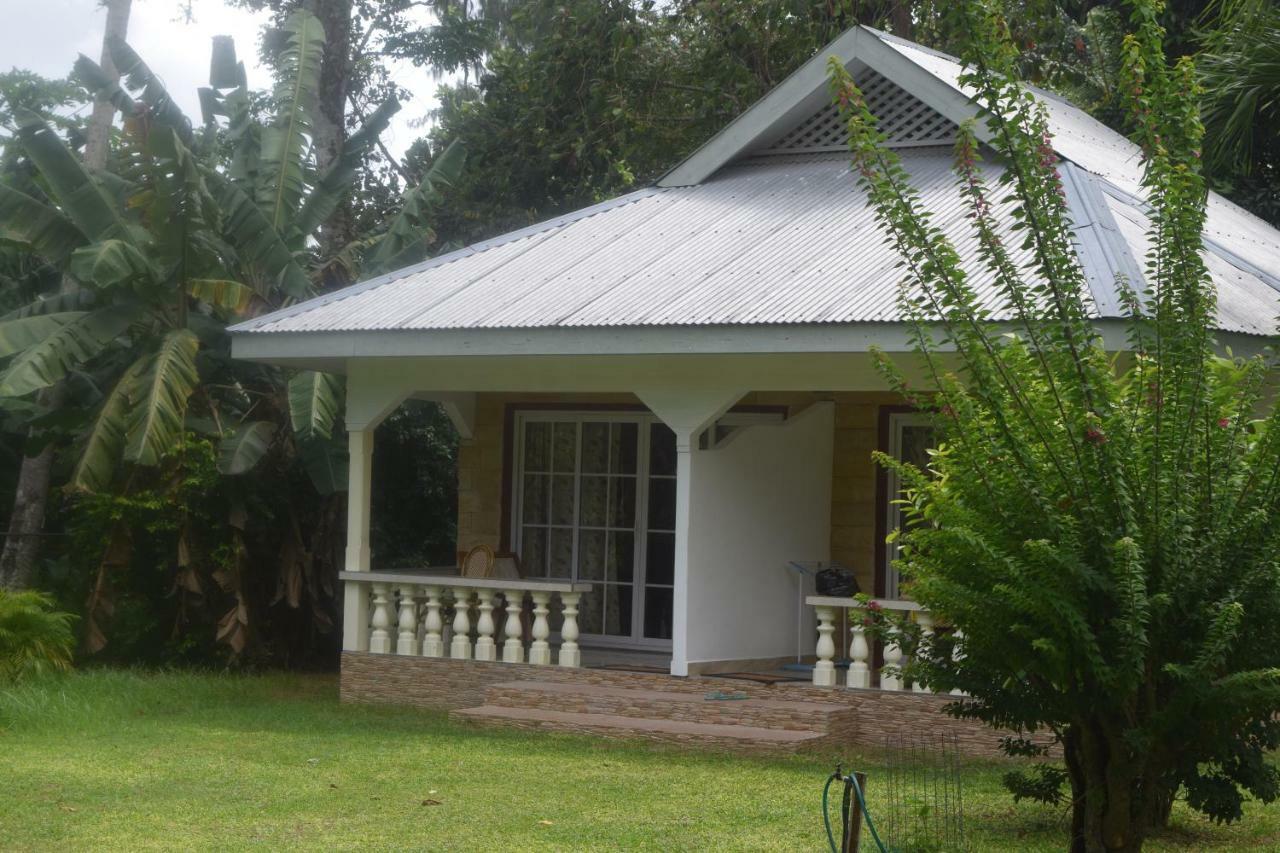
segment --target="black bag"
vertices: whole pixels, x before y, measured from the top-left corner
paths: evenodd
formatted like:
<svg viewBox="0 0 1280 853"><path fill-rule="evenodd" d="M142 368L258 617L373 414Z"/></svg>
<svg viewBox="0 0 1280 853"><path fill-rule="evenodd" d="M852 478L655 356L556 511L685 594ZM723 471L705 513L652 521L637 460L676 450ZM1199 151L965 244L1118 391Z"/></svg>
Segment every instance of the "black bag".
<svg viewBox="0 0 1280 853"><path fill-rule="evenodd" d="M815 576L815 582L816 590L819 595L833 597L851 597L860 592L859 586L855 577L850 570L832 566L818 572Z"/></svg>

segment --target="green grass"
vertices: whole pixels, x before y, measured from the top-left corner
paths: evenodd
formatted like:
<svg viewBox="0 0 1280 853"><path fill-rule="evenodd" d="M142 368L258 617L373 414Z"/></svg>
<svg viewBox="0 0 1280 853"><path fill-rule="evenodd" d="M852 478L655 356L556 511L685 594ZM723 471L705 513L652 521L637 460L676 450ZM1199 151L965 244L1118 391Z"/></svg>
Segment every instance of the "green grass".
<svg viewBox="0 0 1280 853"><path fill-rule="evenodd" d="M565 736L472 730L449 723L444 715L407 709L339 705L334 678L290 675L250 676L92 671L0 692L0 847L7 849L277 848L482 850L486 849L825 850L817 802L831 760L818 757L754 760ZM1000 764L973 764L965 774L967 832L974 851L1063 850L1066 829L1062 810L1011 802L999 786ZM1280 807L1249 806L1244 823L1216 828L1179 806L1170 833L1151 844L1151 850L1260 849L1280 847ZM868 769L875 808L876 760L849 754L845 763Z"/></svg>

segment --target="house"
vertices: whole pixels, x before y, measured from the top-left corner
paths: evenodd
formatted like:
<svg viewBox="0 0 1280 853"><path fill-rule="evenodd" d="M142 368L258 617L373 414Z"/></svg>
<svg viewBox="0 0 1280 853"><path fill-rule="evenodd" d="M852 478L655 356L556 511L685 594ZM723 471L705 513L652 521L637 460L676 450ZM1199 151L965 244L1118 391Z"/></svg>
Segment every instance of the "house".
<svg viewBox="0 0 1280 853"><path fill-rule="evenodd" d="M634 733L778 747L835 735L872 716L886 726L917 725L944 700L912 691L875 667L900 655L870 650L856 619L843 621L854 601L816 597L799 567L838 562L891 607L919 611L900 596L884 534L895 526L894 487L868 458L876 447L911 459L928 446L927 428L879 380L867 350L909 351L908 335L896 302L900 271L849 171L845 132L829 100L825 62L833 53L847 63L939 226L951 237L992 306L1000 300L983 270L951 168L954 133L976 110L960 86L956 60L871 29L855 27L823 50L653 186L235 326L235 357L347 375L351 473L344 625L343 695L352 700L418 701L505 723L610 731L609 714L628 716ZM474 579L379 565L369 546L370 461L377 423L410 396L442 403L460 432L458 549L484 544L519 555L522 577ZM1053 94L1038 93L1047 111L1098 327L1109 349L1126 347L1115 279L1140 283L1147 242L1138 148ZM1280 233L1215 194L1209 198L1205 258L1219 288L1219 341L1244 354L1274 340L1280 296ZM710 682L713 673L774 670L799 654L815 662L811 685ZM702 697L712 683L744 687L752 701L708 711ZM658 723L666 716L713 728L673 732ZM582 667L593 660L634 661L626 670ZM833 663L847 653L853 662L844 674ZM528 601L531 627L514 615Z"/></svg>

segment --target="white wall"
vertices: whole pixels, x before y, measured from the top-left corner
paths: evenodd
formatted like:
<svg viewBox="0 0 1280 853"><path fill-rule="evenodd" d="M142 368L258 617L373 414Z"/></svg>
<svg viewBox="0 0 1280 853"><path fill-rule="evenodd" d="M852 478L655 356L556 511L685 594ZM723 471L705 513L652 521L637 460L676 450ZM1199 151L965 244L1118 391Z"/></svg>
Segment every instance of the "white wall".
<svg viewBox="0 0 1280 853"><path fill-rule="evenodd" d="M794 656L797 646L797 591L795 575L784 567L790 560L823 561L829 560L834 427L834 403L818 403L780 425L757 425L745 429L722 448L692 453L689 586L688 591L688 659L690 663ZM813 634L811 608L804 608L803 651L809 652Z"/></svg>

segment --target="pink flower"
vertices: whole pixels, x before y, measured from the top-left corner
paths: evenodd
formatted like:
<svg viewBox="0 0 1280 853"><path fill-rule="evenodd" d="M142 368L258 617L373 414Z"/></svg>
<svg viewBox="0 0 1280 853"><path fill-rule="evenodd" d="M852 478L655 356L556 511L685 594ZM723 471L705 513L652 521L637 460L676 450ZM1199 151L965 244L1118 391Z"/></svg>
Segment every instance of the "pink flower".
<svg viewBox="0 0 1280 853"><path fill-rule="evenodd" d="M1217 424L1219 428L1224 429L1228 428L1231 422L1229 418L1223 417L1218 420Z"/></svg>
<svg viewBox="0 0 1280 853"><path fill-rule="evenodd" d="M1109 440L1102 431L1091 426L1085 433L1085 437L1088 442L1095 445L1100 445L1105 443Z"/></svg>

